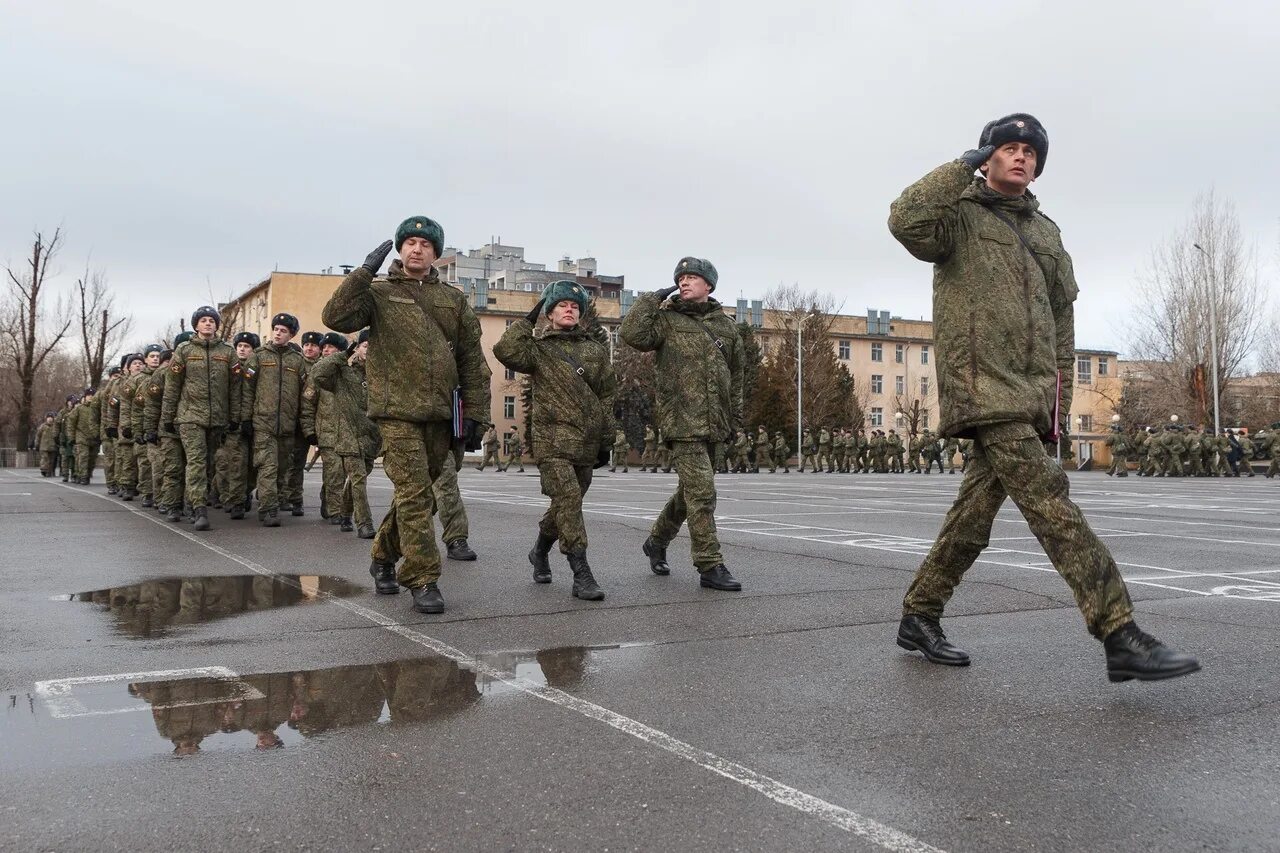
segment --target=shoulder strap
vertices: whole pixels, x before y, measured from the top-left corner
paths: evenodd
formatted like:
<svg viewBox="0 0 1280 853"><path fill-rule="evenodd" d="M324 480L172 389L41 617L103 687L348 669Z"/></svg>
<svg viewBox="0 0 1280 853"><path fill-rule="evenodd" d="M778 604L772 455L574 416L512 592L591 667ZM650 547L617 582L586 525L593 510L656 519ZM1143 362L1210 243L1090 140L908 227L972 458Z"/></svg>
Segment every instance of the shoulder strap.
<svg viewBox="0 0 1280 853"><path fill-rule="evenodd" d="M414 301L427 321L433 324L438 328L451 352L454 352L454 343L447 332L435 316L429 309L424 300L423 286L417 287L406 287Z"/></svg>
<svg viewBox="0 0 1280 853"><path fill-rule="evenodd" d="M1021 231L1010 218L995 208L983 205L983 207L999 219L1011 229L1031 258L1041 269L1047 283L1052 286L1052 277L1049 270L1045 269L1030 243Z"/></svg>
<svg viewBox="0 0 1280 853"><path fill-rule="evenodd" d="M723 339L719 338L706 322L698 319L698 323L710 338L713 344L728 364L729 356L725 349Z"/></svg>

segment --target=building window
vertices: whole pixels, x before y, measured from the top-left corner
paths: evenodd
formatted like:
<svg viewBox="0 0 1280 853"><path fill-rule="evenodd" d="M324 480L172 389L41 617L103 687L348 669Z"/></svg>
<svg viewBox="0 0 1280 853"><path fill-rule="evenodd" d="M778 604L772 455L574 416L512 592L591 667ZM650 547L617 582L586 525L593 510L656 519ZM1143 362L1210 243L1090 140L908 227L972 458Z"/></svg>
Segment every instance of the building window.
<svg viewBox="0 0 1280 853"><path fill-rule="evenodd" d="M927 429L930 427L929 412L927 409L921 412L920 427L923 429Z"/></svg>
<svg viewBox="0 0 1280 853"><path fill-rule="evenodd" d="M1098 377L1109 376L1109 361L1108 357L1099 357L1098 362Z"/></svg>
<svg viewBox="0 0 1280 853"><path fill-rule="evenodd" d="M879 394L883 393L883 375L879 374L871 374L870 393Z"/></svg>
<svg viewBox="0 0 1280 853"><path fill-rule="evenodd" d="M1077 363L1077 380L1079 384L1091 384L1092 380L1091 360L1089 356L1078 356Z"/></svg>
<svg viewBox="0 0 1280 853"><path fill-rule="evenodd" d="M895 376L895 394L901 395L905 393L905 377L901 375Z"/></svg>
<svg viewBox="0 0 1280 853"><path fill-rule="evenodd" d="M503 408L504 418L508 420L515 420L515 409L516 397L508 395L504 397Z"/></svg>
<svg viewBox="0 0 1280 853"><path fill-rule="evenodd" d="M921 364L925 365L929 364L929 345L922 345L921 350Z"/></svg>
<svg viewBox="0 0 1280 853"><path fill-rule="evenodd" d="M1092 415L1079 415L1079 427L1081 432L1091 432L1093 428Z"/></svg>
<svg viewBox="0 0 1280 853"><path fill-rule="evenodd" d="M879 407L872 407L870 411L870 426L877 427L883 426L883 408Z"/></svg>
<svg viewBox="0 0 1280 853"><path fill-rule="evenodd" d="M895 362L900 364L904 362L904 345L900 343L895 345Z"/></svg>
<svg viewBox="0 0 1280 853"><path fill-rule="evenodd" d="M851 342L847 339L842 339L838 341L838 357L842 360L849 360L851 356Z"/></svg>
<svg viewBox="0 0 1280 853"><path fill-rule="evenodd" d="M883 345L877 342L871 344L871 360L874 362L883 362Z"/></svg>
<svg viewBox="0 0 1280 853"><path fill-rule="evenodd" d="M505 378L507 381L511 381L515 380L516 376L516 371L510 368L505 368Z"/></svg>
<svg viewBox="0 0 1280 853"><path fill-rule="evenodd" d="M921 377L920 384L920 393L922 397L927 397L929 393L930 382L928 377Z"/></svg>

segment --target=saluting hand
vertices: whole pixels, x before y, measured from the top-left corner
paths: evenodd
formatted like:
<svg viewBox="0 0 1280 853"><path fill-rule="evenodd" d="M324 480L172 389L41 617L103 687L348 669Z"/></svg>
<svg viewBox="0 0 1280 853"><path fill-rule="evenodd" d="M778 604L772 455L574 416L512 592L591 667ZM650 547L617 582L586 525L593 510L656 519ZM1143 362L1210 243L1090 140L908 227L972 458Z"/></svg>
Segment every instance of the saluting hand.
<svg viewBox="0 0 1280 853"><path fill-rule="evenodd" d="M393 240L386 240L370 253L367 257L362 267L367 270L373 275L377 275L382 266L393 247Z"/></svg>

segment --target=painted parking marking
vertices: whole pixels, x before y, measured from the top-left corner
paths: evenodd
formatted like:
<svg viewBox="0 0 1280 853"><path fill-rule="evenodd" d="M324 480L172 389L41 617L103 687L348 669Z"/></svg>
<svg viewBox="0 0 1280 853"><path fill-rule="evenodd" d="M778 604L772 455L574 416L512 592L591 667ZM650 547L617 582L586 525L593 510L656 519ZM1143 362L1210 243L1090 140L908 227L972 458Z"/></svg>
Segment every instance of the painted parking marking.
<svg viewBox="0 0 1280 853"><path fill-rule="evenodd" d="M118 714L142 710L160 710L240 700L252 700L266 698L260 691L239 679L238 674L228 668L220 666L168 670L162 670L55 679L36 682L34 688L54 718L69 718ZM155 704L143 702L122 707L90 708L84 695L77 695L77 689L92 688L121 682L142 683L153 681L169 681L178 679L205 679L225 684L226 691L210 697ZM112 691L113 695L118 695L120 691Z"/></svg>

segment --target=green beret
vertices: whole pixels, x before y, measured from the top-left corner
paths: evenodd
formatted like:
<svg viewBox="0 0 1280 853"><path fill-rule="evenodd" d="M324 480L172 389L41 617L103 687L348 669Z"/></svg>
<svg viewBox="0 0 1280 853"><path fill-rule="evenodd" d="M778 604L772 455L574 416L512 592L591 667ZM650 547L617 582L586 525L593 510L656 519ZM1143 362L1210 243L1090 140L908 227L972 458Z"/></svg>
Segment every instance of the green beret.
<svg viewBox="0 0 1280 853"><path fill-rule="evenodd" d="M441 256L443 252L444 233L442 227L435 221L424 216L415 216L405 220L396 228L394 242L397 251L399 251L404 241L410 237L420 237L428 240L434 247L437 258Z"/></svg>
<svg viewBox="0 0 1280 853"><path fill-rule="evenodd" d="M718 273L715 267L709 260L686 256L680 260L673 273L673 281L678 284L679 279L682 275L691 274L700 276L709 284L711 291L715 290L718 280Z"/></svg>
<svg viewBox="0 0 1280 853"><path fill-rule="evenodd" d="M572 300L578 304L580 311L580 315L586 311L588 296L586 289L573 281L561 280L548 284L544 289L542 296L544 314L550 315L552 309L559 301Z"/></svg>

